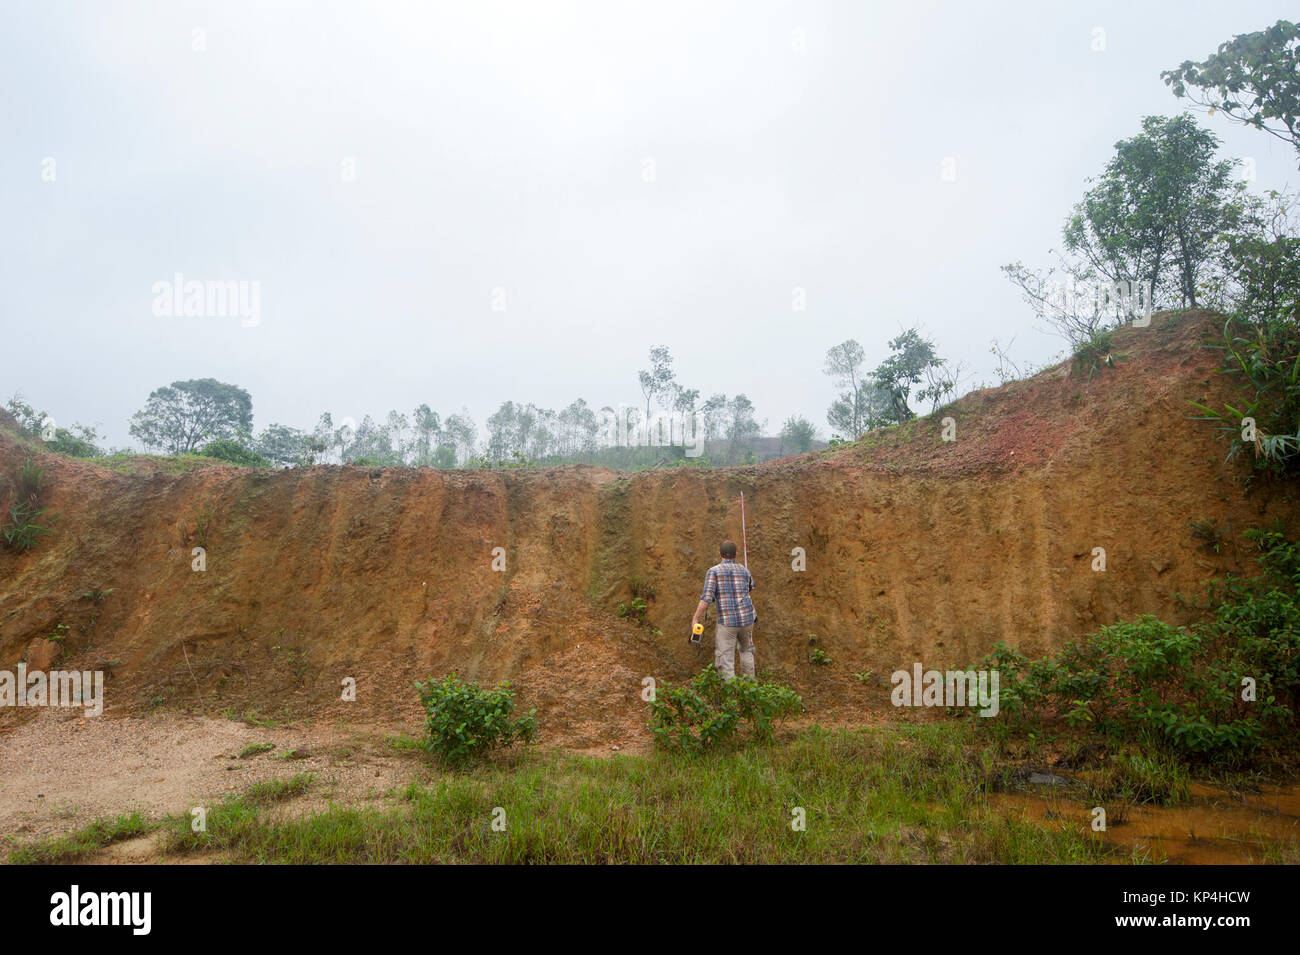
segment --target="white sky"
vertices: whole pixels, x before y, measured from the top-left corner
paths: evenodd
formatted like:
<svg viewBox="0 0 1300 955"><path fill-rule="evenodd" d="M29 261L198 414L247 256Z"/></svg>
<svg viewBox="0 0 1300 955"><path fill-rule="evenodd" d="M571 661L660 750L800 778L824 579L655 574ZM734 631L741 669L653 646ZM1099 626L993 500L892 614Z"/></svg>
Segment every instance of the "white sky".
<svg viewBox="0 0 1300 955"><path fill-rule="evenodd" d="M680 381L703 392L748 393L772 433L789 414L804 414L822 429L835 389L821 370L827 348L853 336L876 364L899 329L918 322L944 356L968 362L970 381L994 380L988 342L997 336L1020 361L1048 361L1064 344L1039 330L998 266L1015 260L1046 266L1070 207L1144 115L1180 111L1158 73L1296 12L1283 2L747 3L144 3L0 3L0 343L0 401L17 391L60 423L98 423L112 445L128 445L127 422L153 389L177 379L215 377L251 391L257 430L274 421L309 429L326 409L338 420L428 404L444 414L466 406L479 424L506 398L558 409L580 396L594 406L641 403L636 376L653 344L671 347ZM236 318L154 316L152 286L181 272L189 279L260 281L261 323L249 329ZM1224 155L1255 158L1259 188L1297 188L1295 151L1269 136L1198 115L1224 141ZM806 289L807 312L791 311L793 288ZM941 180L944 157L956 158L957 181ZM493 289L506 289L506 312L491 310ZM55 158L56 180L42 181L44 158ZM1105 30L1105 51L1093 51L1094 28ZM346 158L356 161L353 182L340 175ZM194 29L205 30L206 50L194 50Z"/></svg>

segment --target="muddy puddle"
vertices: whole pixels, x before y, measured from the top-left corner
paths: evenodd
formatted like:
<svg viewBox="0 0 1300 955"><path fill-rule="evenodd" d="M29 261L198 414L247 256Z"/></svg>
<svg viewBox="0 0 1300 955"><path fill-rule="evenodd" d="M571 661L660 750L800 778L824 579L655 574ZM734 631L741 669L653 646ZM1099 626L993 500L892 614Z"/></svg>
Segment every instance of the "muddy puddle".
<svg viewBox="0 0 1300 955"><path fill-rule="evenodd" d="M1097 835L1118 850L1114 862L1121 863L1134 859L1173 864L1219 864L1300 863L1300 782L1264 788L1258 793L1238 793L1205 784L1192 784L1190 800L1181 805L1108 807L1107 830ZM1041 787L1028 792L991 793L988 800L995 810L1020 813L1024 818L1044 826L1076 827L1083 832L1091 832L1092 812L1077 792Z"/></svg>

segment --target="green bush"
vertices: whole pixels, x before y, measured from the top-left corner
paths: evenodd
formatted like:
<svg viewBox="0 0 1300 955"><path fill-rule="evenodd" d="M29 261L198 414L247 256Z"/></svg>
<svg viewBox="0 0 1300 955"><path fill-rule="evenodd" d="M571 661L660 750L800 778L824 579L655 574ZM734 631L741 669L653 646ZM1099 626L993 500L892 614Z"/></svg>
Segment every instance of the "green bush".
<svg viewBox="0 0 1300 955"><path fill-rule="evenodd" d="M1247 531L1245 537L1257 544L1262 574L1252 578L1231 577L1211 583L1207 618L1193 627L1176 627L1149 616L1108 626L1080 641L1070 643L1054 657L1033 661L999 641L982 665L1000 671L999 704L1008 723L1017 729L1054 714L1075 728L1096 732L1116 741L1155 743L1181 758L1214 762L1244 762L1268 745L1295 745L1290 729L1300 685L1300 546L1277 531ZM1245 677L1255 680L1256 700L1240 698Z"/></svg>
<svg viewBox="0 0 1300 955"><path fill-rule="evenodd" d="M74 425L72 430L56 427L54 438L46 443L46 448L51 451L73 457L91 459L102 457L105 452L93 442L99 436L93 429L80 425Z"/></svg>
<svg viewBox="0 0 1300 955"><path fill-rule="evenodd" d="M634 620L640 625L644 623L648 607L645 600L641 597L637 596L632 598L630 604L620 604L618 608L618 615L620 618L629 617Z"/></svg>
<svg viewBox="0 0 1300 955"><path fill-rule="evenodd" d="M1300 472L1300 433L1295 429L1300 417L1300 325L1293 305L1273 316L1250 321L1229 318L1219 338L1209 344L1223 356L1220 373L1229 376L1237 389L1234 399L1217 408L1198 402L1191 403L1203 413L1198 419L1208 421L1229 441L1229 460L1245 456L1254 470L1287 477ZM1253 433L1245 424L1245 418L1254 421Z"/></svg>
<svg viewBox="0 0 1300 955"><path fill-rule="evenodd" d="M657 743L668 749L696 753L712 749L735 738L743 722L749 722L754 738L764 741L773 740L775 720L801 712L802 700L791 688L772 682L762 682L743 676L726 682L711 664L684 687L659 687L650 705L651 717L650 728Z"/></svg>
<svg viewBox="0 0 1300 955"><path fill-rule="evenodd" d="M38 410L16 395L7 402L6 408L14 417L22 434L42 442L47 450L79 458L99 458L105 453L94 443L101 437L95 429L75 422L71 428L54 427L51 438L46 439L52 421L46 413Z"/></svg>
<svg viewBox="0 0 1300 955"><path fill-rule="evenodd" d="M1128 360L1113 353L1113 341L1115 329L1111 328L1103 329L1098 328L1092 331L1089 337L1076 348L1072 357L1074 371L1079 374L1086 370L1089 380L1105 368L1113 368L1118 361Z"/></svg>
<svg viewBox="0 0 1300 955"><path fill-rule="evenodd" d="M1215 639L1228 647L1232 669L1241 675L1257 678L1261 701L1274 692L1285 705L1293 708L1300 700L1300 542L1291 541L1279 531L1249 530L1243 535L1259 549L1258 562L1265 573L1255 578L1229 577L1212 585L1211 595L1214 617L1209 628Z"/></svg>
<svg viewBox="0 0 1300 955"><path fill-rule="evenodd" d="M199 454L203 456L243 466L267 466L271 463L255 451L247 447L237 440L229 439L220 439L209 442L200 449Z"/></svg>
<svg viewBox="0 0 1300 955"><path fill-rule="evenodd" d="M477 684L460 680L453 673L440 680L415 683L426 711L427 738L423 742L424 747L454 766L480 757L494 747L510 745L517 741L532 743L536 736L535 709L517 719L512 719L515 703L509 682L504 682L490 690L481 689Z"/></svg>

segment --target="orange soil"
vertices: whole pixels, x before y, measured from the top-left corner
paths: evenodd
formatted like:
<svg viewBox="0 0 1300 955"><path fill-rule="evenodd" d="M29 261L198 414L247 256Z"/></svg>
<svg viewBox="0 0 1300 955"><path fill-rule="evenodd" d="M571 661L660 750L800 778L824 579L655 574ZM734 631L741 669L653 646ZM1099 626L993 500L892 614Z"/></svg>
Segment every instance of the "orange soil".
<svg viewBox="0 0 1300 955"><path fill-rule="evenodd" d="M0 551L0 669L51 651L45 637L61 622L71 628L56 666L112 666L105 716L139 713L152 704L282 718L418 724L414 680L451 671L482 682L514 680L526 705L537 706L544 741L589 748L643 733L642 678L681 681L707 662L685 640L703 576L724 537L740 538L739 493L745 492L760 669L799 688L814 719L864 721L892 714L883 678L898 667L972 665L999 639L1039 655L1104 624L1144 612L1184 621L1171 598L1202 595L1204 579L1251 565L1239 531L1280 518L1294 531L1298 504L1289 490L1263 488L1246 497L1221 443L1188 402L1222 390L1213 353L1197 347L1217 319L1196 312L1118 334L1115 350L1129 360L1090 378L1063 365L1028 380L974 393L937 415L840 451L748 467L620 473L579 466L502 472L326 467L281 471L213 467L179 475L127 476L70 458L42 454L55 530L26 555ZM634 576L655 589L645 627L616 616ZM1192 519L1231 525L1233 544L1207 554L1187 528ZM26 451L0 430L0 500ZM191 548L206 545L207 571L191 571ZM956 420L956 443L939 440L943 415ZM357 702L340 700L341 680L357 680ZM834 663L809 663L810 636ZM99 607L80 595L95 588L114 588ZM0 728L31 716L13 709L0 713ZM1106 548L1106 572L1092 571L1094 547ZM505 548L506 571L492 571L493 547ZM807 571L791 570L795 547L806 550Z"/></svg>

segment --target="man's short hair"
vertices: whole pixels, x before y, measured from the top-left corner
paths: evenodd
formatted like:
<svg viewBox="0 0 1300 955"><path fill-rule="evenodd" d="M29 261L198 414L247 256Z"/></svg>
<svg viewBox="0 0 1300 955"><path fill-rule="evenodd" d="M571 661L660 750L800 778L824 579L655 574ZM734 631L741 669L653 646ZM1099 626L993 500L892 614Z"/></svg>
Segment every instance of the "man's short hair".
<svg viewBox="0 0 1300 955"><path fill-rule="evenodd" d="M725 540L720 546L720 554L725 559L735 559L737 552L737 546L735 542L730 540Z"/></svg>

